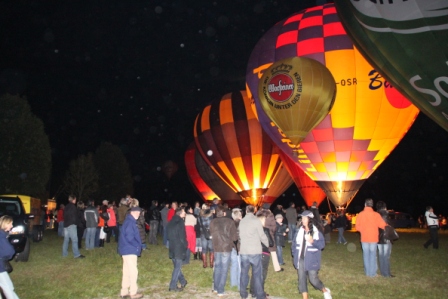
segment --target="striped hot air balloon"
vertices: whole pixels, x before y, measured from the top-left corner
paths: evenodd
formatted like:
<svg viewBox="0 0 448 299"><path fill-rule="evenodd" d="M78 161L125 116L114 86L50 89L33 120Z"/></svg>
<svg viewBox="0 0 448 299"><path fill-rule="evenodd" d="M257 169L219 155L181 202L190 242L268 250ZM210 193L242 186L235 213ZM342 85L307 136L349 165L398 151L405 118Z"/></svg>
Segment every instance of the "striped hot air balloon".
<svg viewBox="0 0 448 299"><path fill-rule="evenodd" d="M219 100L214 101L200 112L195 121L194 128L195 143L200 154L217 175L240 196L247 204L260 205L266 193L272 184L274 179L279 173L282 163L276 149L269 138L263 131L251 107L250 100L247 96L245 91L233 92L225 95Z"/></svg>
<svg viewBox="0 0 448 299"><path fill-rule="evenodd" d="M238 205L243 202L242 201L241 197L224 182L211 168L205 161L196 149L196 145L192 142L187 149L185 153L185 161L187 173L190 181L199 195L202 197L204 201L211 201L215 198L219 198L223 201L228 203L230 207Z"/></svg>

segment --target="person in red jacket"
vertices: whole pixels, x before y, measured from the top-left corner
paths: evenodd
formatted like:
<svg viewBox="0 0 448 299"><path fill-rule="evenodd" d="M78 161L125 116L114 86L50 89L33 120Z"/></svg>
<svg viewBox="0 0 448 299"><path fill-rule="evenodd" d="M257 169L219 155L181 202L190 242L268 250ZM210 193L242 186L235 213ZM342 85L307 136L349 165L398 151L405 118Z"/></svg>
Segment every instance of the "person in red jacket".
<svg viewBox="0 0 448 299"><path fill-rule="evenodd" d="M369 198L365 200L365 207L363 211L357 216L356 225L356 230L360 232L361 236L361 241L363 252L363 259L365 275L371 277L377 277L377 246L379 239L379 228L384 229L386 225L386 223L381 216L381 215L373 210L373 200Z"/></svg>
<svg viewBox="0 0 448 299"><path fill-rule="evenodd" d="M171 204L171 208L168 212L167 217L167 221L170 222L172 218L175 214L175 212L178 207L178 203L176 202L172 202Z"/></svg>

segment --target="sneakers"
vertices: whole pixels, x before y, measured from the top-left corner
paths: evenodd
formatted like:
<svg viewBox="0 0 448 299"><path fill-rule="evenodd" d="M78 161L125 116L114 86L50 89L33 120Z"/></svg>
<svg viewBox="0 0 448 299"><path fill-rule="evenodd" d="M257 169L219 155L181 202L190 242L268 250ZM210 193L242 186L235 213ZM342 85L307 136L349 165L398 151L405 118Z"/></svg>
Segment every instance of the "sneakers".
<svg viewBox="0 0 448 299"><path fill-rule="evenodd" d="M74 258L81 259L86 257L84 255L80 255Z"/></svg>
<svg viewBox="0 0 448 299"><path fill-rule="evenodd" d="M217 296L219 297L223 297L229 295L226 293L218 293Z"/></svg>
<svg viewBox="0 0 448 299"><path fill-rule="evenodd" d="M344 243L342 244L345 245L348 243L346 242Z"/></svg>
<svg viewBox="0 0 448 299"><path fill-rule="evenodd" d="M137 294L131 295L130 296L131 299L136 299L144 297L143 296L143 294L139 293L135 293Z"/></svg>
<svg viewBox="0 0 448 299"><path fill-rule="evenodd" d="M329 288L326 288L326 291L328 291L323 293L324 295L324 299L332 299L331 293Z"/></svg>
<svg viewBox="0 0 448 299"><path fill-rule="evenodd" d="M185 288L188 282L187 283L186 279L184 284L181 284L181 288Z"/></svg>
<svg viewBox="0 0 448 299"><path fill-rule="evenodd" d="M183 291L183 288L180 288L179 287L172 289L170 287L169 291L172 292L179 292Z"/></svg>

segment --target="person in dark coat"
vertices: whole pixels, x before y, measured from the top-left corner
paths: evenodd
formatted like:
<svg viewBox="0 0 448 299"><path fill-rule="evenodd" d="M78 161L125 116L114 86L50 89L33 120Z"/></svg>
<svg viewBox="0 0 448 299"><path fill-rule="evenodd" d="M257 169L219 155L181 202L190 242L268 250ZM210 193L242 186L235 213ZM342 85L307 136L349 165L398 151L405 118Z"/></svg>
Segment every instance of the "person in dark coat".
<svg viewBox="0 0 448 299"><path fill-rule="evenodd" d="M0 288L2 289L4 296L8 299L17 299L19 298L15 292L13 284L11 280L7 271L5 270L3 260L8 260L12 259L15 254L15 250L7 238L8 236L8 232L12 229L13 225L13 217L5 215L0 218Z"/></svg>
<svg viewBox="0 0 448 299"><path fill-rule="evenodd" d="M62 250L62 256L65 257L68 255L68 247L71 239L72 245L72 249L74 258L86 258L79 252L78 243L77 226L78 222L78 210L76 206L76 196L70 195L68 200L69 202L64 209L64 240Z"/></svg>
<svg viewBox="0 0 448 299"><path fill-rule="evenodd" d="M121 233L119 234L118 253L122 256L123 262L123 266L122 287L120 293L121 299L130 296L131 299L142 298L144 294L138 293L138 287L137 283L138 275L137 261L139 256L141 255L142 248L142 244L139 231L137 225L137 220L141 213L141 209L138 207L134 207L130 209L123 223Z"/></svg>
<svg viewBox="0 0 448 299"><path fill-rule="evenodd" d="M167 239L169 243L169 258L172 259L173 264L174 268L173 269L172 276L169 287L169 291L179 292L183 290L187 283L187 281L184 276L182 272L182 266L183 262L186 258L187 243L184 219L186 217L186 213L183 207L176 208L175 214L169 222L167 226ZM178 281L181 285L181 288L177 286Z"/></svg>

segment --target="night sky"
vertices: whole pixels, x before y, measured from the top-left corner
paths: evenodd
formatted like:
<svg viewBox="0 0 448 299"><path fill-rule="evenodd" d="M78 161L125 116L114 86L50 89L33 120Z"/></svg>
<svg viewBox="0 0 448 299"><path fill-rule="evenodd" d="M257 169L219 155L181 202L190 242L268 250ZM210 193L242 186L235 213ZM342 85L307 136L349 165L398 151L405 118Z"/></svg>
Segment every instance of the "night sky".
<svg viewBox="0 0 448 299"><path fill-rule="evenodd" d="M35 114L43 120L52 148L53 172L49 186L50 196L58 195L60 184L70 160L94 151L102 141L108 141L121 147L130 165L134 180L135 197L143 201L169 198L184 201L199 200L190 184L185 171L184 154L187 147L193 140L193 125L195 117L207 103L235 90L244 90L247 60L258 39L272 26L292 13L313 5L316 1L163 1L69 1L14 1L0 2L0 91L26 96ZM446 192L448 168L448 134L425 116L421 115L396 149L363 186L349 208L358 210L366 197L386 201L389 208L421 215L426 204L433 205L436 213L448 214L448 202ZM170 182L158 168L167 160L174 160L180 167ZM298 203L302 202L296 188L292 186L280 200L286 202L295 199ZM321 210L328 210L328 204L324 202Z"/></svg>

